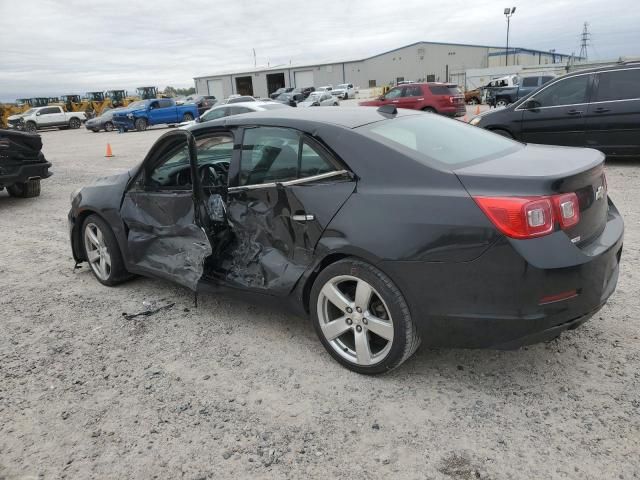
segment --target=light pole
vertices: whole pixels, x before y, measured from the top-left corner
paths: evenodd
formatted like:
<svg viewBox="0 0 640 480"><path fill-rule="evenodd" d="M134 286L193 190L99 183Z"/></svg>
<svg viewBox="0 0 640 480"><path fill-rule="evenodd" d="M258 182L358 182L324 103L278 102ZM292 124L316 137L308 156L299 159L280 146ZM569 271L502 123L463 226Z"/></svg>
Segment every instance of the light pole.
<svg viewBox="0 0 640 480"><path fill-rule="evenodd" d="M510 8L505 8L504 11L504 15L506 16L507 22L507 36L506 45L505 66L509 65L508 64L509 40L510 18L515 13L516 9L515 5L514 7Z"/></svg>

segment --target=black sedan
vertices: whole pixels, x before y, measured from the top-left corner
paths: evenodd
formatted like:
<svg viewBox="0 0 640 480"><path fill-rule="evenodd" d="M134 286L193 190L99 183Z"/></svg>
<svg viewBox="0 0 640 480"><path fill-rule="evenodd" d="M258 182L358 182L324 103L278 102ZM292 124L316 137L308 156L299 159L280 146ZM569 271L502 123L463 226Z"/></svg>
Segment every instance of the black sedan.
<svg viewBox="0 0 640 480"><path fill-rule="evenodd" d="M597 148L609 157L640 157L640 62L636 61L585 70L579 70L557 78L508 107L488 112L471 119L472 124L521 141L533 143Z"/></svg>
<svg viewBox="0 0 640 480"><path fill-rule="evenodd" d="M118 111L124 109L120 108L112 109L106 111L99 116L89 119L85 123L85 128L92 131L96 133L102 130L109 132L114 130L113 118L113 114Z"/></svg>
<svg viewBox="0 0 640 480"><path fill-rule="evenodd" d="M388 371L410 358L421 342L428 345L508 348L552 338L583 323L602 307L616 287L623 235L623 220L607 194L602 154L594 150L525 145L441 116L386 107L372 107L275 110L224 118L162 135L138 167L83 188L73 196L69 217L74 261L88 262L98 281L111 286L138 274L171 280L192 289L244 293L286 305L311 318L322 344L335 359L354 371L370 374Z"/></svg>

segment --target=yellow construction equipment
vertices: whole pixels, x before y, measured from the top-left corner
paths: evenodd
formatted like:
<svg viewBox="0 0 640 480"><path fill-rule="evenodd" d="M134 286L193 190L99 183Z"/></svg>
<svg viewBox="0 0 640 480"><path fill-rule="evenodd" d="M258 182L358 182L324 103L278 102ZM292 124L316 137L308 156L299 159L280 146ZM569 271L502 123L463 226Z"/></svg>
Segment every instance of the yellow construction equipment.
<svg viewBox="0 0 640 480"><path fill-rule="evenodd" d="M88 111L98 116L102 114L106 108L111 108L111 100L104 97L104 92L87 92L88 107Z"/></svg>
<svg viewBox="0 0 640 480"><path fill-rule="evenodd" d="M89 103L87 99L82 99L80 95L72 94L68 95L61 95L61 103L65 109L69 112L86 112L89 108Z"/></svg>
<svg viewBox="0 0 640 480"><path fill-rule="evenodd" d="M139 99L128 95L126 90L110 90L106 92L105 97L110 100L112 108L126 107L127 106L134 101Z"/></svg>

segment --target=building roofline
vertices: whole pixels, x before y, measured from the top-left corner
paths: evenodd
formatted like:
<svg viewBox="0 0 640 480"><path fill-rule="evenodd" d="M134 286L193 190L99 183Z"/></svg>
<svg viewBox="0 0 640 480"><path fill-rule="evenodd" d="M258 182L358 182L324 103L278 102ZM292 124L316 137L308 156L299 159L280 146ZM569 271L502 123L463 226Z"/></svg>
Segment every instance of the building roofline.
<svg viewBox="0 0 640 480"><path fill-rule="evenodd" d="M504 55L504 46L499 46L479 45L471 44L444 42L422 41L418 41L373 55L358 59L345 60L329 62L325 62L297 65L280 65L272 67L251 69L238 72L229 71L212 74L193 77L193 81L201 79L231 75L234 76L259 73L277 72L281 70L290 70L294 69L318 67L328 65L333 65L355 63L366 61L404 49L422 44L433 45L445 45L463 47L471 47L493 49L502 49L502 52L489 52L488 56L497 55ZM549 55L554 55L570 57L570 55L557 52L553 52L515 47L509 50L510 53L518 51L538 53L543 53Z"/></svg>

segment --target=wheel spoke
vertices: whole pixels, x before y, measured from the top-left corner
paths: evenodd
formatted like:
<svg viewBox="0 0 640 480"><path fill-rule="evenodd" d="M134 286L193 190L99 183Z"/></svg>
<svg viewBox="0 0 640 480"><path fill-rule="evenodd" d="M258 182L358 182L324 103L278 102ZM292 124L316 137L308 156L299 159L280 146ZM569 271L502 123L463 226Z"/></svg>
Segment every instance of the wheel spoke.
<svg viewBox="0 0 640 480"><path fill-rule="evenodd" d="M325 338L329 341L333 340L343 334L351 328L346 322L346 317L341 317L337 319L327 323L321 324L322 331L323 331Z"/></svg>
<svg viewBox="0 0 640 480"><path fill-rule="evenodd" d="M355 305L361 307L362 311L366 311L370 302L373 290L371 286L367 282L363 281L358 281L356 288L355 295Z"/></svg>
<svg viewBox="0 0 640 480"><path fill-rule="evenodd" d="M97 236L93 229L89 227L86 231L89 239L94 246L99 247L100 245L100 241Z"/></svg>
<svg viewBox="0 0 640 480"><path fill-rule="evenodd" d="M88 250L87 253L88 258L89 262L94 263L99 260L100 256L99 252L96 250Z"/></svg>
<svg viewBox="0 0 640 480"><path fill-rule="evenodd" d="M105 261L103 256L101 256L98 265L98 267L100 271L103 278L104 278L107 276L106 267Z"/></svg>
<svg viewBox="0 0 640 480"><path fill-rule="evenodd" d="M342 311L346 311L346 308L350 306L351 304L347 297L345 297L343 293L339 291L337 287L329 283L327 283L323 288L321 292L328 300L330 302Z"/></svg>
<svg viewBox="0 0 640 480"><path fill-rule="evenodd" d="M96 235L100 246L104 246L104 242L103 235L100 229L98 228L96 228Z"/></svg>
<svg viewBox="0 0 640 480"><path fill-rule="evenodd" d="M374 333L379 336L388 341L393 341L393 327L391 322L381 319L370 314L364 315L367 320L366 328Z"/></svg>
<svg viewBox="0 0 640 480"><path fill-rule="evenodd" d="M111 266L111 261L110 254L106 251L104 251L103 256L102 254L105 264L110 268Z"/></svg>
<svg viewBox="0 0 640 480"><path fill-rule="evenodd" d="M366 330L362 330L361 332L355 332L355 345L357 360L358 364L363 365L369 365L371 362L371 356L372 356L369 343L368 335Z"/></svg>

